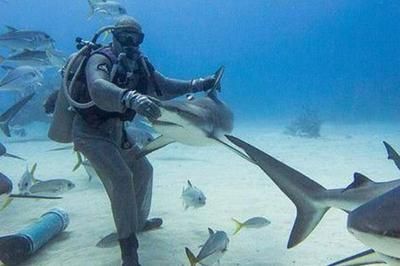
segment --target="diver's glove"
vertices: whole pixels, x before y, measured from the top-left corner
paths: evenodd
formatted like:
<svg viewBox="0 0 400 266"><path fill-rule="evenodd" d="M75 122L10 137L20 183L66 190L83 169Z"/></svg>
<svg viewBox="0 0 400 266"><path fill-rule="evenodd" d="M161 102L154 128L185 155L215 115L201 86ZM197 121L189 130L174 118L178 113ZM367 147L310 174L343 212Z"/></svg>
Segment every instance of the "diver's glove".
<svg viewBox="0 0 400 266"><path fill-rule="evenodd" d="M216 79L215 75L211 75L203 78L195 79L194 78L191 82L191 92L196 93L194 92L206 91L214 87L216 80ZM220 91L220 87L218 84L217 90Z"/></svg>
<svg viewBox="0 0 400 266"><path fill-rule="evenodd" d="M141 94L136 91L132 90L133 91L128 91L122 96L121 103L126 107L134 110L139 114L146 117L151 120L155 120L157 119L161 116L161 112L159 107L148 97L145 95Z"/></svg>

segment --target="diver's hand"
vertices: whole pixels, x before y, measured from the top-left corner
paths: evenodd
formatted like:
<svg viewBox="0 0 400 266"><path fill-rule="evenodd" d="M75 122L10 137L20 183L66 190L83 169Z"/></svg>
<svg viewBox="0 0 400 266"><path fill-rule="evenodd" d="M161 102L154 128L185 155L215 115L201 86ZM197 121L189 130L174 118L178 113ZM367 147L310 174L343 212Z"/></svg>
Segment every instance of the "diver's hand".
<svg viewBox="0 0 400 266"><path fill-rule="evenodd" d="M206 91L214 87L216 80L216 79L215 75L211 75L206 77L192 80L192 84L191 82L192 88L192 92ZM220 91L220 87L218 84L217 90Z"/></svg>
<svg viewBox="0 0 400 266"><path fill-rule="evenodd" d="M124 106L130 109L134 110L139 114L144 116L151 120L155 120L159 118L161 116L161 112L159 107L148 97L133 90L134 91L127 91L123 96L121 101Z"/></svg>

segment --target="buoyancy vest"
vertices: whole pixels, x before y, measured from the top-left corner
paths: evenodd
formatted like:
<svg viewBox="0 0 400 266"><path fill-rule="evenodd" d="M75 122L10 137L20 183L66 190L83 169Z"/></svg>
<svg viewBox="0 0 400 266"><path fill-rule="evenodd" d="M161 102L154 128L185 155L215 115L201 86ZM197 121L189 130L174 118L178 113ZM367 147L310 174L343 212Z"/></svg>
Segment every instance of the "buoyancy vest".
<svg viewBox="0 0 400 266"><path fill-rule="evenodd" d="M114 112L109 112L102 109L95 105L86 109L76 108L76 112L88 123L94 126L98 126L105 121L112 118L118 118L122 121L131 121L134 117L136 113L133 109L127 109L124 113ZM145 57L143 58L147 68L147 71L141 62L137 62L139 67L133 74L137 76L138 80L135 87L131 88L126 88L128 90L134 90L142 94L147 94L148 91L149 79L146 72L149 71L152 76L155 69ZM76 84L73 89L72 87L71 95L73 99L80 103L85 103L92 100L89 93L85 71L82 71L77 79ZM111 46L106 46L92 52L90 56L85 59L86 60L85 65L90 57L95 54L99 54L105 56L111 63L111 67L118 63L118 58L113 52ZM117 71L116 75L113 78L112 82L116 85L125 89L127 79L127 71Z"/></svg>

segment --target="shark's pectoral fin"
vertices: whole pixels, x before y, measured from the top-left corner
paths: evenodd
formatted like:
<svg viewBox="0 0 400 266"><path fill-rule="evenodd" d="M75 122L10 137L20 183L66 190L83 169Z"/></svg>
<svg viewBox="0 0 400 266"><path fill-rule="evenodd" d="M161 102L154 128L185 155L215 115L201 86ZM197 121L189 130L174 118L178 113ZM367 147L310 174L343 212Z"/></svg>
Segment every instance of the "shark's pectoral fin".
<svg viewBox="0 0 400 266"><path fill-rule="evenodd" d="M142 158L143 157L152 152L162 148L176 141L172 139L162 135L156 138L141 149L141 151L136 155L136 159Z"/></svg>
<svg viewBox="0 0 400 266"><path fill-rule="evenodd" d="M241 157L252 163L255 163L251 158L241 151L225 142L222 140L215 137L210 137L215 140L219 143L220 143L230 150L237 154Z"/></svg>
<svg viewBox="0 0 400 266"><path fill-rule="evenodd" d="M350 266L361 265L365 265L376 264L385 263L374 250L370 249L368 250L357 254L338 261L328 265L329 266L345 265Z"/></svg>
<svg viewBox="0 0 400 266"><path fill-rule="evenodd" d="M23 158L9 153L5 153L3 156L7 157L21 160L25 161L27 160Z"/></svg>

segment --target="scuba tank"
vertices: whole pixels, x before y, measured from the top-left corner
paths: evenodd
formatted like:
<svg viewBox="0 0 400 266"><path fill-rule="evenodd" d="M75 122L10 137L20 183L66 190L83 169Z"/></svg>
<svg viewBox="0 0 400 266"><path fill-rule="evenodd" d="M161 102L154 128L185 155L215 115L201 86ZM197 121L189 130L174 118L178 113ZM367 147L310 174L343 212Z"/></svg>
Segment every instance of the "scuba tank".
<svg viewBox="0 0 400 266"><path fill-rule="evenodd" d="M97 31L91 41L85 41L80 38L76 38L78 52L72 54L64 67L62 71L62 85L57 97L52 121L48 133L48 137L56 142L65 143L72 143L72 126L73 120L76 114L74 108L86 109L95 105L93 101L82 103L75 101L71 95L73 89L83 85L79 78L85 69L86 63L93 51L102 47L102 44L97 44L97 40L103 33L121 27L107 26Z"/></svg>

